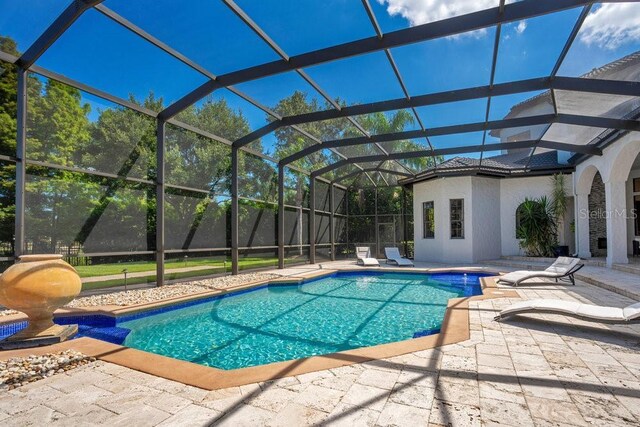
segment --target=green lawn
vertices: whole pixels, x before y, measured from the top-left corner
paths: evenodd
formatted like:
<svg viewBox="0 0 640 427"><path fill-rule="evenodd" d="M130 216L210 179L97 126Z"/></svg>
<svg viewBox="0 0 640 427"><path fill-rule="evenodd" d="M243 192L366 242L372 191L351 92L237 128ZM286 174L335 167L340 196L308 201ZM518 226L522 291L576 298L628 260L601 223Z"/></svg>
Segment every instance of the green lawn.
<svg viewBox="0 0 640 427"><path fill-rule="evenodd" d="M135 262L128 262L109 264L102 264L86 266L79 266L75 267L81 278L112 275L117 274L122 274L123 269L127 269L128 273L141 272L155 272L156 266L155 261L139 261ZM194 258L186 261L178 260L165 261L165 269L172 269L188 267L213 266L223 268L223 263L221 259L199 258ZM230 259L227 262L227 268L230 268ZM255 259L248 259L250 263Z"/></svg>
<svg viewBox="0 0 640 427"><path fill-rule="evenodd" d="M87 283L83 283L83 290L87 290L124 285L124 276L121 271L126 268L128 273L137 272L148 272L149 274L142 277L128 277L127 285L155 282L155 262L147 261L140 262L133 262L110 264L104 264L88 266L80 266L76 267L81 277L92 277L114 275L121 275L121 278ZM165 273L165 280L173 280L219 274L223 272L223 262L219 259L199 258L201 259L189 259L186 263L182 261L171 261L165 263L165 270L187 267L202 266L207 266L212 268L201 269L194 271L171 273ZM244 270L265 267L276 267L278 258L240 258L239 263L239 269ZM227 273L232 268L229 258L226 263ZM288 260L288 263L296 263Z"/></svg>

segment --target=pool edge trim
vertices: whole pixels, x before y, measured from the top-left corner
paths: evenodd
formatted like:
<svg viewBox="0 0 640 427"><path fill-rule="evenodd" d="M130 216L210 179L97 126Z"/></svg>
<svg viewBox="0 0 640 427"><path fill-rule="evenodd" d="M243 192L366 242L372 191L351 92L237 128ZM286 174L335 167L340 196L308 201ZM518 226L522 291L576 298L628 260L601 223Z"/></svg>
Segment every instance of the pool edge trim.
<svg viewBox="0 0 640 427"><path fill-rule="evenodd" d="M449 299L440 333L428 336L348 350L340 352L232 370L222 370L147 352L86 337L50 346L21 350L0 352L0 360L18 356L73 349L95 358L159 377L208 390L213 390L266 381L375 360L383 359L465 341L470 339L469 302L504 297L518 298L518 294L512 290L497 288L494 276L480 278L483 294L475 296ZM133 314L164 307L180 302L196 301L200 299L285 281L281 278L243 285L221 291L208 292L141 305L111 310L103 308L96 310L66 311L59 315L98 314L115 316ZM333 274L339 271L382 271L377 269L355 269L324 270L310 275L288 278L293 283ZM444 268L412 271L424 273L466 271L499 273L493 270L464 268ZM392 272L408 272L408 269L383 269Z"/></svg>

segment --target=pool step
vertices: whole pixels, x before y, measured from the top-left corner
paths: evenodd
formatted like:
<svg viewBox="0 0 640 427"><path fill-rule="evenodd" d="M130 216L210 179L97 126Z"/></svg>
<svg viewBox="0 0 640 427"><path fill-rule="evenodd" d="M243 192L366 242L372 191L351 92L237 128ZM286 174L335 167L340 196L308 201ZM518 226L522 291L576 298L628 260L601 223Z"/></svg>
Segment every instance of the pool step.
<svg viewBox="0 0 640 427"><path fill-rule="evenodd" d="M614 264L612 268L619 271L633 274L640 275L640 264L634 264Z"/></svg>

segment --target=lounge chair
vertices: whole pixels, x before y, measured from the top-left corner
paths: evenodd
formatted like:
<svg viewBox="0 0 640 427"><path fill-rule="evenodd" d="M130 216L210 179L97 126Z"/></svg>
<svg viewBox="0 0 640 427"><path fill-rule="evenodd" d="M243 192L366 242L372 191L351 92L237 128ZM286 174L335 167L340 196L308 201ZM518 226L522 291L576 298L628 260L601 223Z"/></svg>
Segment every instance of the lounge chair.
<svg viewBox="0 0 640 427"><path fill-rule="evenodd" d="M552 299L536 299L518 302L501 311L494 319L497 321L516 315L528 313L543 313L564 315L594 322L616 324L640 323L640 303L636 303L623 308L601 306L579 303L580 302Z"/></svg>
<svg viewBox="0 0 640 427"><path fill-rule="evenodd" d="M517 286L524 281L536 278L540 278L555 279L556 282L561 281L575 285L574 274L585 265L579 263L580 258L560 257L549 267L542 271L532 271L524 270L508 273L500 277L496 282L513 286Z"/></svg>
<svg viewBox="0 0 640 427"><path fill-rule="evenodd" d="M356 247L357 264L364 266L379 266L379 261L371 256L371 252L369 247Z"/></svg>
<svg viewBox="0 0 640 427"><path fill-rule="evenodd" d="M385 254L387 259L387 263L391 263L395 264L399 266L414 266L413 262L406 258L401 256L397 247L386 247L385 250Z"/></svg>

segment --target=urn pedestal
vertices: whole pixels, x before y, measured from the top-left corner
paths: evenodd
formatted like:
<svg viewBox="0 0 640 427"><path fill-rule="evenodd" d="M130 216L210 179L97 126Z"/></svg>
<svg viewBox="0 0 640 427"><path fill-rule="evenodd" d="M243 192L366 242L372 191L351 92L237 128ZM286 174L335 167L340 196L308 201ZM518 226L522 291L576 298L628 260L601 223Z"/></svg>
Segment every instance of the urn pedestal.
<svg viewBox="0 0 640 427"><path fill-rule="evenodd" d="M0 277L0 304L8 308L25 313L28 317L28 327L0 342L0 349L11 349L52 344L66 340L77 333L77 325L56 325L53 321L53 314L55 310L65 305L74 299L81 292L81 280L74 268L63 260L61 255L25 255L20 257L18 262L6 270Z"/></svg>

